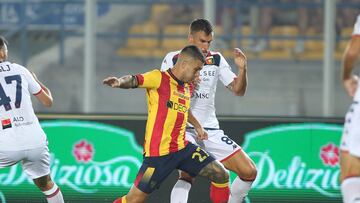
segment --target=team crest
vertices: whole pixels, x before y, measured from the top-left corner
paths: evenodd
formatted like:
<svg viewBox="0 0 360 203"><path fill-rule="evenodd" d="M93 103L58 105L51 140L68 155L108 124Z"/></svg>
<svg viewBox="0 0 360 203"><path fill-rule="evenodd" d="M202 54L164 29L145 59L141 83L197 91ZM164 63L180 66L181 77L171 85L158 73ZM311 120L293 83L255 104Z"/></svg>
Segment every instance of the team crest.
<svg viewBox="0 0 360 203"><path fill-rule="evenodd" d="M214 57L212 56L210 56L206 58L205 64L208 65L213 65L214 63Z"/></svg>

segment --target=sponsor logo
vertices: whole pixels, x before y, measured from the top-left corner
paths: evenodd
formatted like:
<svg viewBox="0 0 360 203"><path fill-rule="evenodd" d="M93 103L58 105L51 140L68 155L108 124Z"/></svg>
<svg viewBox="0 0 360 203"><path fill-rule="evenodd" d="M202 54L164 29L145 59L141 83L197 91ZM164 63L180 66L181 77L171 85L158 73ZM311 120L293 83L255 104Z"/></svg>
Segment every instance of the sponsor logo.
<svg viewBox="0 0 360 203"><path fill-rule="evenodd" d="M1 120L2 128L3 129L11 128L12 127L11 120L9 119L3 119Z"/></svg>
<svg viewBox="0 0 360 203"><path fill-rule="evenodd" d="M334 167L338 166L339 162L339 147L332 143L330 143L326 145L321 147L320 156L322 161L324 165Z"/></svg>
<svg viewBox="0 0 360 203"><path fill-rule="evenodd" d="M75 145L73 149L73 154L76 159L78 162L82 162L86 163L92 160L94 152L93 145L89 143L85 140L82 140L75 144Z"/></svg>
<svg viewBox="0 0 360 203"><path fill-rule="evenodd" d="M254 199L265 195L271 193L275 196L285 198L290 196L301 199L306 198L310 195L315 198L337 198L340 202L339 177L339 147L333 143L339 143L342 131L342 127L338 125L322 124L313 123L315 124L295 124L283 125L257 130L246 134L245 141L243 148L255 162L257 166L258 174L256 179L253 184L252 194L249 199Z"/></svg>
<svg viewBox="0 0 360 203"><path fill-rule="evenodd" d="M191 98L185 94L187 93L183 93L177 91L173 91L173 95L177 96L182 99L188 100ZM186 89L185 89L188 94L189 91Z"/></svg>
<svg viewBox="0 0 360 203"><path fill-rule="evenodd" d="M185 105L175 102L168 100L166 104L168 108L175 110L179 112L180 112L184 113L188 111L187 107Z"/></svg>
<svg viewBox="0 0 360 203"><path fill-rule="evenodd" d="M216 75L216 71L214 70L204 70L200 71L200 76L203 77L214 77Z"/></svg>
<svg viewBox="0 0 360 203"><path fill-rule="evenodd" d="M192 97L198 99L196 98L203 99L209 99L210 98L210 94L208 93L194 92L194 95L193 93Z"/></svg>
<svg viewBox="0 0 360 203"><path fill-rule="evenodd" d="M53 179L67 196L76 196L80 194L85 194L90 199L100 199L109 198L114 199L128 191L136 177L139 168L142 162L142 148L136 143L133 132L117 127L94 122L72 121L49 121L40 123L48 137L51 154L51 175ZM27 198L40 195L38 189L33 185L32 181L23 171L20 165L16 165L0 170L0 198L11 200L11 198ZM19 193L16 188L22 188L27 193ZM3 195L1 198L1 191Z"/></svg>

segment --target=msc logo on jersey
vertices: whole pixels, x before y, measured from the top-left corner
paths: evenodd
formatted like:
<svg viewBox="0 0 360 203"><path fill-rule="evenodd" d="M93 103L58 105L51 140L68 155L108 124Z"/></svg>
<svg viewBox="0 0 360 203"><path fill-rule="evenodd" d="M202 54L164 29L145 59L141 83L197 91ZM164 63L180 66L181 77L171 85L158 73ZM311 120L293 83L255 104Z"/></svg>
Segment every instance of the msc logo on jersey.
<svg viewBox="0 0 360 203"><path fill-rule="evenodd" d="M188 111L187 107L185 105L181 104L168 100L166 104L168 108L175 110L179 112L180 112L184 113Z"/></svg>
<svg viewBox="0 0 360 203"><path fill-rule="evenodd" d="M210 97L209 93L206 93L194 92L195 93L191 96L194 98L205 99L209 99Z"/></svg>

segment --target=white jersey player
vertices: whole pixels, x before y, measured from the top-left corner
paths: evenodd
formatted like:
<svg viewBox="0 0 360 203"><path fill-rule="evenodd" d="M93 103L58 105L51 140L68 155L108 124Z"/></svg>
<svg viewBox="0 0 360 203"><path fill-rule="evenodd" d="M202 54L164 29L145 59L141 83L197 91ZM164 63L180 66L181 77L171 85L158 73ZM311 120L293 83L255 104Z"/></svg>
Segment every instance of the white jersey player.
<svg viewBox="0 0 360 203"><path fill-rule="evenodd" d="M0 168L8 167L21 162L24 171L34 182L44 194L47 198L48 202L53 203L60 203L64 202L61 192L57 185L50 179L50 156L47 144L46 136L40 125L32 107L31 94L35 95L43 105L50 107L53 100L50 91L37 79L35 75L30 73L26 68L20 65L6 61L7 57L7 42L4 37L0 36L0 118L1 122L0 131Z"/></svg>
<svg viewBox="0 0 360 203"><path fill-rule="evenodd" d="M219 52L208 51L213 38L213 29L211 24L205 19L197 19L191 23L188 37L189 43L198 46L203 52L206 57L206 62L203 69L200 72L200 80L195 83L195 90L192 96L190 110L194 116L207 131L208 135L207 139L197 139L196 134L192 126L187 127L186 136L188 140L201 146L224 164L226 168L234 172L238 175L231 187L231 194L228 202L234 203L242 201L250 189L252 183L256 177L256 166L239 145L229 138L219 127L219 123L216 117L215 110L215 101L216 89L218 80L236 95L241 96L245 94L247 83L246 67L247 63L246 57L239 48L235 48L235 63L238 67L239 71L238 75L234 74L225 59ZM193 179L187 174L181 171L180 177L171 194L171 202L187 202L188 195ZM164 71L173 67L176 62L179 51L175 51L167 54L162 63L161 70ZM210 197L214 203L226 193L217 189L216 185L211 184Z"/></svg>
<svg viewBox="0 0 360 203"><path fill-rule="evenodd" d="M340 164L341 168L341 187L344 203L360 203L360 86L357 76L351 73L360 55L360 14L357 18L351 38L345 50L343 57L342 69L343 71L343 78L342 78L345 89L349 96L353 97L353 103L350 107L348 113L346 114L343 134L340 147L341 151L341 160Z"/></svg>

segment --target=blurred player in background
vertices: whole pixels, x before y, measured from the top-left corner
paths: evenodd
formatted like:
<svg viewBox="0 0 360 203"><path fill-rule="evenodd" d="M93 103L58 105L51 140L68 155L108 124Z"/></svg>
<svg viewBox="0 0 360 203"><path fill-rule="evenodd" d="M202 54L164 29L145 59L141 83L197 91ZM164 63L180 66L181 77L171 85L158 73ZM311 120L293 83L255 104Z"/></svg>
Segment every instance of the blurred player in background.
<svg viewBox="0 0 360 203"><path fill-rule="evenodd" d="M199 75L205 61L204 57L199 49L195 46L187 46L179 54L178 62L173 69L163 72L155 70L146 73L133 76L129 75L119 78L111 77L104 79L103 83L114 88L146 88L146 92L148 104L148 116L145 135L144 148L144 158L133 186L127 195L117 199L114 203L138 203L145 202L147 195L157 189L160 185L173 170L178 169L185 171L192 177L199 175L207 178L219 185L228 186L229 176L222 164L215 159L200 148L188 142L185 138L185 130L187 121L193 124L196 128L197 133L206 137L204 130L196 120L190 115L188 120L188 110L190 106L191 88L189 82ZM222 201L225 202L228 200L228 196Z"/></svg>
<svg viewBox="0 0 360 203"><path fill-rule="evenodd" d="M200 72L200 81L195 87L191 103L191 111L208 133L208 139L204 140L197 139L193 126L188 126L186 132L186 138L190 141L200 146L223 163L226 168L236 173L237 176L231 187L230 203L240 202L244 199L251 187L252 183L255 179L257 173L255 164L241 148L241 147L227 136L219 127L219 123L216 117L215 110L215 97L217 81L219 80L231 91L238 96L244 96L247 85L247 59L243 52L237 48L234 51L234 55L235 63L238 68L238 76L231 71L231 68L223 56L218 52L208 51L213 38L213 27L207 19L196 19L191 23L188 37L189 43L200 48L203 54L206 58L204 67ZM180 177L173 189L171 195L171 203L187 202L188 197L188 193L194 180L191 176L181 171ZM167 54L162 63L161 70L164 71L176 66L178 59L179 51L175 51ZM219 199L224 195L217 184L212 183L210 189L210 197L213 202L222 203Z"/></svg>
<svg viewBox="0 0 360 203"><path fill-rule="evenodd" d="M26 68L20 65L6 61L8 55L7 42L4 37L0 36L0 118L1 122L0 133L0 168L11 166L20 162L25 172L34 182L37 186L45 195L49 203L64 203L62 194L58 186L52 180L50 176L50 157L49 150L47 146L47 139L45 134L41 127L32 107L31 94L35 95L40 102L45 106L49 107L53 104L53 99L50 90L39 81L35 75L30 73Z"/></svg>
<svg viewBox="0 0 360 203"><path fill-rule="evenodd" d="M341 167L341 178L340 176L342 194L344 203L360 203L360 91L358 77L351 72L355 66L359 56L360 56L360 14L357 18L351 38L346 48L344 53L342 66L343 76L342 80L346 91L350 97L353 97L353 102L345 118L344 130L340 147L341 151L340 155L341 155L340 163Z"/></svg>

